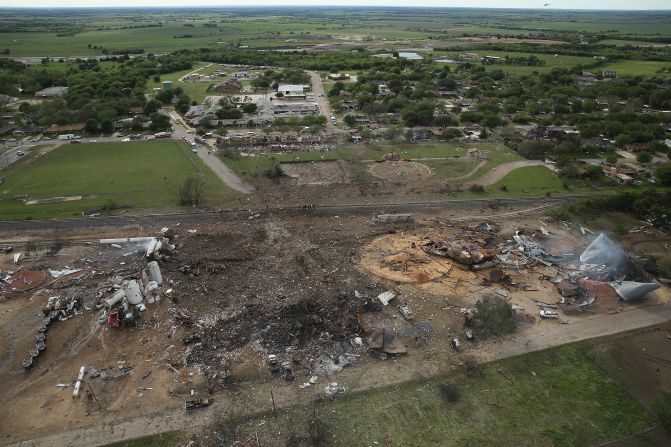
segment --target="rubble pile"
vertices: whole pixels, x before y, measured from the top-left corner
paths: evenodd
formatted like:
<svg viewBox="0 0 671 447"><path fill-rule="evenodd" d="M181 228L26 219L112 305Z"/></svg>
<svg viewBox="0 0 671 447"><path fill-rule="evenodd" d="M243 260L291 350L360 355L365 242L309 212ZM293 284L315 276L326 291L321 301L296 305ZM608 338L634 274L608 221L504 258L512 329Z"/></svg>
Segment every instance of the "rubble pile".
<svg viewBox="0 0 671 447"><path fill-rule="evenodd" d="M514 283L510 277L503 272L502 268L529 268L538 264L556 269L556 275L544 278L555 284L562 297L560 304L568 308L583 309L593 304L598 297L613 296L626 302L640 300L649 292L659 287L659 283L653 282L643 259L630 256L604 234L598 235L578 258L574 255L558 256L552 254L541 243L519 231L514 234L511 239L503 240L495 235L501 228L486 222L475 227L465 228L459 235L440 241L429 240L423 247L424 251L432 255L449 258L473 270L491 269L489 279L483 281L484 285L503 284L506 288L510 286L525 290L529 287L527 283ZM544 318L558 318L556 314L545 306L540 316ZM504 298L508 297L507 290L494 288L492 292ZM539 237L545 238L551 235L544 227L540 227Z"/></svg>
<svg viewBox="0 0 671 447"><path fill-rule="evenodd" d="M466 265L473 265L485 263L492 260L496 252L495 248L494 237L457 237L442 241L437 241L429 240L424 246L425 252L433 255L450 258Z"/></svg>
<svg viewBox="0 0 671 447"><path fill-rule="evenodd" d="M80 304L80 300L78 296L74 296L70 299L66 301L57 296L53 296L48 299L47 305L42 310L43 315L37 328L37 332L35 336L36 340L35 346L29 350L29 354L22 362L23 367L27 369L32 367L35 360L46 348L46 339L48 328L57 321L64 321L79 313Z"/></svg>

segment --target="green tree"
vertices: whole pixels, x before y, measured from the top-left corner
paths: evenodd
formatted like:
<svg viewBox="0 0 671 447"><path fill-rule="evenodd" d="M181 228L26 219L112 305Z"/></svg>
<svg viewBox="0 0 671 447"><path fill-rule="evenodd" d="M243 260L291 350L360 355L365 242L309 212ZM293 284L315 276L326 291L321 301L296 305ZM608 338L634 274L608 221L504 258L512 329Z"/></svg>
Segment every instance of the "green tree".
<svg viewBox="0 0 671 447"><path fill-rule="evenodd" d="M452 140L460 138L464 135L463 134L461 130L456 128L447 128L442 132L442 136L446 139L448 140Z"/></svg>
<svg viewBox="0 0 671 447"><path fill-rule="evenodd" d="M164 131L170 128L170 118L166 115L156 112L151 114L151 126L150 126L152 130Z"/></svg>
<svg viewBox="0 0 671 447"><path fill-rule="evenodd" d="M356 117L352 115L348 114L343 117L343 122L349 127L354 127L356 124Z"/></svg>
<svg viewBox="0 0 671 447"><path fill-rule="evenodd" d="M651 162L653 158L651 153L646 151L641 151L643 152L638 152L636 157L638 162L642 164L650 163Z"/></svg>
<svg viewBox="0 0 671 447"><path fill-rule="evenodd" d="M94 134L99 132L99 128L98 121L92 118L91 118L87 120L85 124L85 128L86 132Z"/></svg>
<svg viewBox="0 0 671 447"><path fill-rule="evenodd" d="M665 186L671 186L671 163L659 167L656 171L655 175L661 184Z"/></svg>
<svg viewBox="0 0 671 447"><path fill-rule="evenodd" d="M108 119L101 121L101 128L102 132L106 134L110 134L114 132L114 124L112 120Z"/></svg>
<svg viewBox="0 0 671 447"><path fill-rule="evenodd" d="M257 104L253 103L247 103L242 106L242 111L245 113L250 113L248 114L256 113L257 109Z"/></svg>
<svg viewBox="0 0 671 447"><path fill-rule="evenodd" d="M159 101L153 99L146 102L143 109L145 115L150 115L160 109L162 105Z"/></svg>

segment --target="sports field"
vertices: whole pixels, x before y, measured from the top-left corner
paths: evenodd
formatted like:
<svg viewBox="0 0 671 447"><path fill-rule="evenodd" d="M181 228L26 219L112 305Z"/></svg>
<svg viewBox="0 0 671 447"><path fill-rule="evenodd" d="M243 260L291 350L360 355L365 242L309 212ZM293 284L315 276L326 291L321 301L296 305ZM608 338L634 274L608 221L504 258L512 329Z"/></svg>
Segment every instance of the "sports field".
<svg viewBox="0 0 671 447"><path fill-rule="evenodd" d="M205 183L205 205L215 205L223 203L235 197L235 193L224 185L184 143L171 140L156 141L80 144L65 144L50 152L37 148L23 159L0 172L4 182L0 186L0 215L5 219L43 218L78 215L85 211L101 208L111 212L125 208L166 210L179 208L178 187L189 177L200 177Z"/></svg>

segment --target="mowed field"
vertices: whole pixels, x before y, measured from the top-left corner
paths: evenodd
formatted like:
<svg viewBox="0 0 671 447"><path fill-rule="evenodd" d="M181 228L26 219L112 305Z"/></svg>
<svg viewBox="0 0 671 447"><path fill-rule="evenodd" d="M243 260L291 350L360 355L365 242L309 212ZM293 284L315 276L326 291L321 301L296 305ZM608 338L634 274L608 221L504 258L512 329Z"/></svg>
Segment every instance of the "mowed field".
<svg viewBox="0 0 671 447"><path fill-rule="evenodd" d="M154 141L82 144L75 145L67 144L49 152L44 149L36 148L24 158L0 172L4 181L0 186L0 215L4 219L44 218L79 215L83 211L105 207L167 210L179 208L178 187L189 177L200 177L205 183L205 205L218 205L236 197L235 193L224 185L184 143L172 140ZM78 200L56 201L58 197L78 198ZM25 200L39 201L37 204L26 205ZM38 203L50 198L55 203Z"/></svg>
<svg viewBox="0 0 671 447"><path fill-rule="evenodd" d="M656 74L659 69L671 67L671 62L646 61L628 60L607 64L599 67L599 69L606 71L607 70L618 72L618 75L642 75L651 76Z"/></svg>

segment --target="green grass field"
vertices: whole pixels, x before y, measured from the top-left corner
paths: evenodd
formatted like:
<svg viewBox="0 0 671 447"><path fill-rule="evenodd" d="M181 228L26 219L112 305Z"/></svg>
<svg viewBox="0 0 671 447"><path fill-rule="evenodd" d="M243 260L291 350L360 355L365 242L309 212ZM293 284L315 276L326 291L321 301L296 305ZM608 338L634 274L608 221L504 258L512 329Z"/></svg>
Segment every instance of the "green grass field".
<svg viewBox="0 0 671 447"><path fill-rule="evenodd" d="M0 186L0 214L6 219L46 218L78 215L83 211L114 204L121 206L131 206L137 209L154 209L167 210L179 208L178 187L189 177L201 177L205 183L205 205L218 205L236 197L235 193L224 185L184 143L171 140L145 142L101 143L72 145L66 144L46 154L41 149L35 149L24 158L0 172L0 176L5 180ZM42 204L27 205L21 199L44 199L74 196L82 196L81 200Z"/></svg>
<svg viewBox="0 0 671 447"><path fill-rule="evenodd" d="M552 11L486 10L398 9L335 7L318 11L289 8L260 11L230 9L206 10L165 10L85 12L67 11L8 12L0 16L0 26L3 30L3 46L15 56L81 56L102 54L95 46L113 50L142 47L147 53L159 53L198 48L228 48L244 45L251 47L286 47L305 44L356 42L401 42L406 43L447 40L465 36L515 36L548 33L551 37L583 33L601 33L616 39L623 34L644 42L647 36L669 36L671 31L668 13L628 12Z"/></svg>
<svg viewBox="0 0 671 447"><path fill-rule="evenodd" d="M151 93L153 88L160 88L162 80L163 81L173 81L173 87L182 87L192 100L198 101L199 103L203 101L207 95L207 90L210 85L216 85L224 81L223 80L207 82L179 82L180 77L193 72L207 66L208 64L202 63L198 63L188 70L184 70L167 74L161 75L160 79L161 82L156 82L151 78L147 80L147 92ZM218 65L215 64L209 67L197 72L205 75L212 72Z"/></svg>
<svg viewBox="0 0 671 447"><path fill-rule="evenodd" d="M647 61L622 61L608 64L599 67L599 69L604 71L609 70L616 71L620 75L643 75L650 76L655 75L660 68L667 67L671 67L671 63L667 62Z"/></svg>
<svg viewBox="0 0 671 447"><path fill-rule="evenodd" d="M260 441L286 439L292 432L297 436L306 436L306 419L316 412L327 426L330 446L367 446L376 444L390 446L500 446L545 445L560 446L593 445L643 431L654 424L653 418L628 394L616 385L588 356L580 345L568 345L558 348L495 362L484 366L483 377L469 378L459 371L451 372L426 381L414 381L364 392L348 394L333 401L323 401L307 407L295 407L280 411L276 418L267 413L242 421L238 426L242 433L257 432ZM449 402L441 395L439 384L455 384L461 397L457 402Z"/></svg>
<svg viewBox="0 0 671 447"><path fill-rule="evenodd" d="M562 180L546 167L542 166L531 166L516 169L512 171L500 180L485 188L486 192L490 194L498 194L528 196L539 195L543 195L547 193L558 193L567 192L563 185Z"/></svg>

